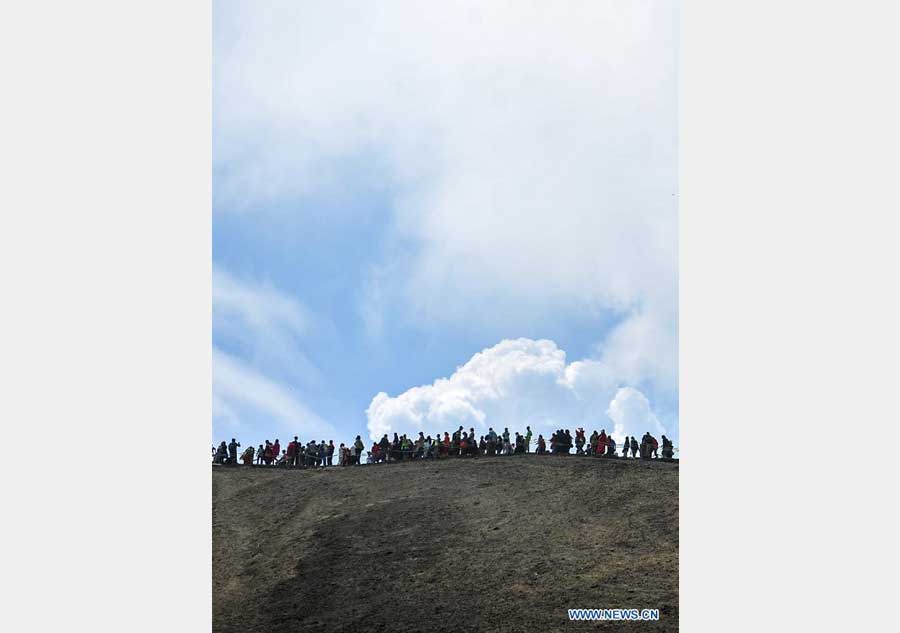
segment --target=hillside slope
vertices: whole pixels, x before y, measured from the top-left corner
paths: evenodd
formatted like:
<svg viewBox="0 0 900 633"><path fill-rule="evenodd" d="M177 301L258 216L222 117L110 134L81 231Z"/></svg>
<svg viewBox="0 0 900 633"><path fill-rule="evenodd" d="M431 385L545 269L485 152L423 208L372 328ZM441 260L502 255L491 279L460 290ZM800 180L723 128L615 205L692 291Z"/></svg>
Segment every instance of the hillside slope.
<svg viewBox="0 0 900 633"><path fill-rule="evenodd" d="M678 464L635 460L528 455L507 457L463 459L302 471L245 467L213 469L213 631L244 631L563 631L582 630L675 631L678 626ZM568 622L567 608L660 608L659 622Z"/></svg>

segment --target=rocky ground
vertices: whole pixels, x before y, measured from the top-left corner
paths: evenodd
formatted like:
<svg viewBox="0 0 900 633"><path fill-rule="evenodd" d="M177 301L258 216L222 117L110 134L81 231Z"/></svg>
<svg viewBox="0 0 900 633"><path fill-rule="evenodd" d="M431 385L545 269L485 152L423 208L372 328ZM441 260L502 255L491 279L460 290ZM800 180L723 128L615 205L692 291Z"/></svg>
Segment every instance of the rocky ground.
<svg viewBox="0 0 900 633"><path fill-rule="evenodd" d="M213 467L213 628L214 632L293 631L570 631L583 630L674 631L678 629L678 464L655 461L526 455L307 470L243 467ZM569 622L567 608L659 608L659 622Z"/></svg>

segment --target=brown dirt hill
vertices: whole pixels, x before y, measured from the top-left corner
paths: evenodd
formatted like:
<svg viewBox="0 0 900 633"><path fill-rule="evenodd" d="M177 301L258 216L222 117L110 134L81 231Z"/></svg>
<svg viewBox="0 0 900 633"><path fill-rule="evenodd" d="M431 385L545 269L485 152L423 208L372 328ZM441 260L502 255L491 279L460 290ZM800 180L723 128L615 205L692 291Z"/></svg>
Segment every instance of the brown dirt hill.
<svg viewBox="0 0 900 633"><path fill-rule="evenodd" d="M653 461L526 455L337 468L312 471L246 467L214 467L212 482L213 560L213 629L216 633L259 631L563 631L586 630L675 631L678 627L678 464ZM569 622L567 608L660 608L659 622Z"/></svg>

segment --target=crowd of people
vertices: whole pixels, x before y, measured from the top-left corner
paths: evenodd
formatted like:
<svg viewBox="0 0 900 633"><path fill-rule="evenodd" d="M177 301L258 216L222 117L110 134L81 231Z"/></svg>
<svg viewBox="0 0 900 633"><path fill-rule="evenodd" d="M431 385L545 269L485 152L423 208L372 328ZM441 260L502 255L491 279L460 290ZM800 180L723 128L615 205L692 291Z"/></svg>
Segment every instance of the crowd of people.
<svg viewBox="0 0 900 633"><path fill-rule="evenodd" d="M337 449L339 466L360 465L365 452L365 462L369 464L455 457L498 456L530 453L533 435L529 425L524 435L516 431L513 438L507 427L500 435L491 428L477 439L473 427L466 431L461 425L456 432L425 436L421 431L415 439L394 433L392 441L386 434L368 449L358 434L350 445L341 444ZM576 455L617 458L621 449L621 457L636 459L673 459L675 450L672 441L662 434L661 443L647 431L639 443L635 437L625 437L620 449L614 439L603 430L594 432L586 440L584 428L578 427L573 437L568 429L560 429L551 434L549 442L539 433L534 451L538 454L570 455L574 445ZM295 437L283 450L278 439L273 442L267 440L256 448L249 446L238 455L241 444L234 438L213 448L213 462L222 465L258 465L303 468L332 467L336 448L332 440L318 442L311 440L305 444Z"/></svg>

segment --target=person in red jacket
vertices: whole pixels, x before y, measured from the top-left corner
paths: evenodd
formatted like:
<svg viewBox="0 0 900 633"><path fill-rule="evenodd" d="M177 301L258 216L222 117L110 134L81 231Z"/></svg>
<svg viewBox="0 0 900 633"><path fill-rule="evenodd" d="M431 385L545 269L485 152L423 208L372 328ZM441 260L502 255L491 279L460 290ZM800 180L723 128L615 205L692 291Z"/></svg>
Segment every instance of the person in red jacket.
<svg viewBox="0 0 900 633"><path fill-rule="evenodd" d="M607 444L608 446L607 436L604 429L602 429L599 436L598 435L597 445L595 448L595 455L600 456L604 456L606 452Z"/></svg>
<svg viewBox="0 0 900 633"><path fill-rule="evenodd" d="M277 459L280 456L281 452L281 448L280 443L278 439L276 439L272 447L272 449L273 459Z"/></svg>
<svg viewBox="0 0 900 633"><path fill-rule="evenodd" d="M272 445L268 440L266 440L264 452L264 462L267 466L271 464L273 458Z"/></svg>
<svg viewBox="0 0 900 633"><path fill-rule="evenodd" d="M296 435L293 440L289 443L286 450L287 460L287 466L294 466L298 438Z"/></svg>
<svg viewBox="0 0 900 633"><path fill-rule="evenodd" d="M584 452L583 448L585 443L585 435L583 427L578 427L576 430L575 444L576 448L576 455L583 455Z"/></svg>

